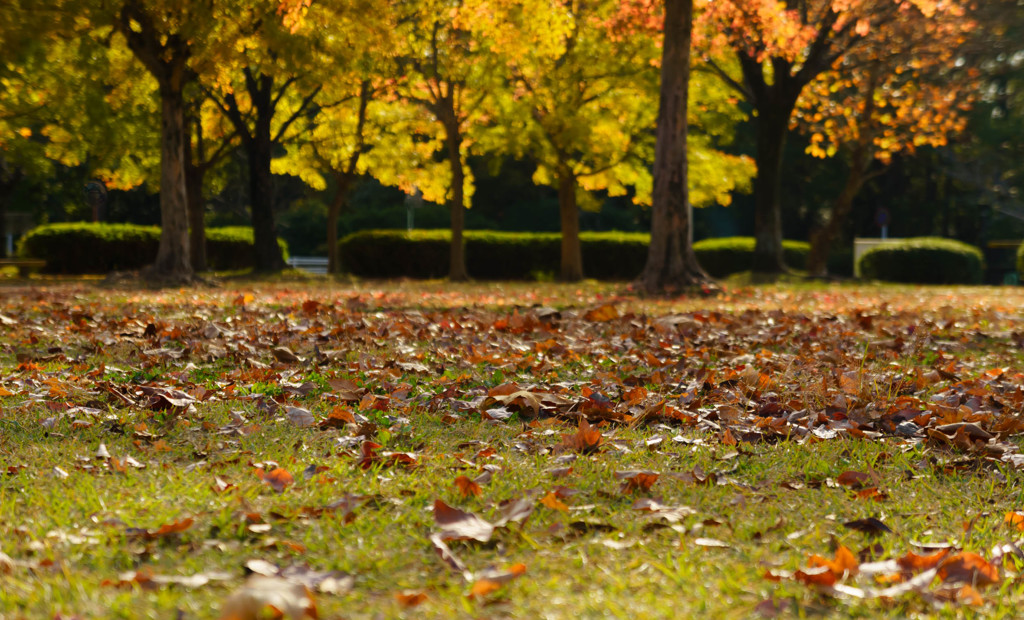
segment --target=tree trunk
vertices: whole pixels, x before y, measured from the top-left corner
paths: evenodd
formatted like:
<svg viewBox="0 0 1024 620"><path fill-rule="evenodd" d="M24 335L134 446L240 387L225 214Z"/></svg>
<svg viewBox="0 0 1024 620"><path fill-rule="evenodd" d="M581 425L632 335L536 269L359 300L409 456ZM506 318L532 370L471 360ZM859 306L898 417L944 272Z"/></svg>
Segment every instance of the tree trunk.
<svg viewBox="0 0 1024 620"><path fill-rule="evenodd" d="M858 145L851 157L850 168L846 181L834 205L828 221L811 235L811 246L807 262L807 268L811 276L822 277L827 276L827 260L829 251L838 234L845 225L853 206L854 199L865 182L867 170L870 163L870 156L867 148Z"/></svg>
<svg viewBox="0 0 1024 620"><path fill-rule="evenodd" d="M274 111L272 96L273 78L261 74L257 79L247 81L256 114L253 132L250 139L244 141L247 154L249 174L250 206L254 238L255 270L262 272L280 271L286 267L277 238L273 208L273 184L271 166L273 142L271 132L271 122Z"/></svg>
<svg viewBox="0 0 1024 620"><path fill-rule="evenodd" d="M205 168L200 161L199 166L194 160L190 141L185 150L185 166L186 190L188 209L190 258L193 270L197 272L207 271L207 263L205 229L205 205L203 199L203 185L205 174ZM198 119L192 118L190 125L194 126L201 132ZM200 135L200 160L202 159L201 139Z"/></svg>
<svg viewBox="0 0 1024 620"><path fill-rule="evenodd" d="M781 190L782 156L792 106L769 103L759 108L756 136L756 160L757 172L753 188L755 196L755 246L752 269L761 273L783 273L787 271L783 256L780 188Z"/></svg>
<svg viewBox="0 0 1024 620"><path fill-rule="evenodd" d="M447 152L452 175L451 198L449 203L451 235L449 281L463 281L468 280L465 257L465 247L463 238L464 224L464 190L465 174L461 158L461 146L463 138L454 114L454 110L450 110L451 118L446 120L445 125Z"/></svg>
<svg viewBox="0 0 1024 620"><path fill-rule="evenodd" d="M561 256L560 277L562 281L571 282L583 280L583 270L580 237L579 209L576 196L577 182L576 177L570 166L561 162L558 166L558 196L560 213L561 235Z"/></svg>
<svg viewBox="0 0 1024 620"><path fill-rule="evenodd" d="M337 220L346 202L353 175L345 172L335 173L335 178L337 187L336 192L328 208L327 221L328 271L331 274L340 273L341 267L338 246Z"/></svg>
<svg viewBox="0 0 1024 620"><path fill-rule="evenodd" d="M709 278L698 263L689 237L690 221L688 190L687 138L687 115L693 4L692 0L665 0L665 18L659 106L654 169L651 239L646 265L640 277L639 286L649 294L671 293L709 282Z"/></svg>
<svg viewBox="0 0 1024 620"><path fill-rule="evenodd" d="M127 41L128 46L159 84L161 104L161 175L160 188L161 234L156 260L146 271L148 276L160 281L185 282L191 281L194 275L190 259L187 197L185 171L185 149L190 138L185 121L185 109L183 91L187 78L187 62L190 52L187 40L177 33L169 35L161 32L141 1L129 0L122 5L116 25Z"/></svg>
<svg viewBox="0 0 1024 620"><path fill-rule="evenodd" d="M193 274L190 257L188 207L185 172L185 149L189 138L185 120L185 110L181 80L165 79L160 88L162 114L161 135L161 176L160 187L161 233L157 256L150 272L157 279L175 281L191 281Z"/></svg>

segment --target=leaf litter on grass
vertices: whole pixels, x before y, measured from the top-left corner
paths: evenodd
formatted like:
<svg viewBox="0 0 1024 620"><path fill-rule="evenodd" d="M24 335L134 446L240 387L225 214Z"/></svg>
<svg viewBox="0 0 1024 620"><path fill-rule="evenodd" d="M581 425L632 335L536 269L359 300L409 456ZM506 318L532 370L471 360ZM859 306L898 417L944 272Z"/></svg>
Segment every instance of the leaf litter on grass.
<svg viewBox="0 0 1024 620"><path fill-rule="evenodd" d="M730 473L729 464L790 445L804 448L866 440L886 446L878 458L913 452L917 476L1014 476L1024 463L1018 441L1024 426L1023 321L1019 295L970 292L970 298L946 289L743 289L700 303L639 301L609 293L579 295L548 287L511 296L496 290L294 290L271 287L242 291L125 292L118 301L86 290L56 287L44 290L12 289L2 300L5 354L0 370L0 421L44 428L55 438L87 433L128 439L134 455L112 453L102 441L96 453L53 466L64 476L124 476L134 468L186 467L186 460L218 473L205 486L244 503L264 498L233 467L248 467L279 502L294 502L341 475L338 468L352 467L385 481L443 468L445 493L485 509L488 519L432 497L437 531L419 531L443 562L469 582L471 598L485 600L526 573L523 558L491 556L495 529L516 525L527 536L607 531L601 519L577 516L590 511L630 512L648 524L672 525L686 535L685 545L726 552L737 543L704 535L690 522L698 510L658 497L682 484L701 489L730 486L747 494L764 492ZM1019 545L1012 540L983 555L961 544L934 566L918 566L911 550L890 559L862 558L839 545L832 558L811 553L806 567L769 574L770 580L803 584L843 598L887 598L907 594L977 604L1016 567ZM780 482L784 491L842 489L851 502L885 506L901 484L866 465ZM359 512L399 497L380 499L344 492L342 503L299 506L251 523L247 535L265 535L275 520L300 528L316 519L378 519ZM328 465L265 461L229 447L241 440L286 435L300 454L313 444ZM178 520L131 530L130 537L153 546L181 536L199 538L210 529L210 515L197 511ZM481 426L481 444L445 447L417 438L425 424ZM543 462L530 485L509 488L500 457ZM676 465L679 448L708 450L724 465L713 471ZM301 612L305 598L275 581L244 591L253 601L262 587ZM848 530L876 537L893 534L890 527L874 516L847 521ZM391 597L400 605L427 604L437 597L414 582ZM605 475L608 488L576 501L573 477ZM658 460L658 469L622 468L617 464L642 455ZM3 443L8 475L26 476L14 451ZM539 505L543 511L533 532L525 525ZM487 429L508 438L491 447ZM229 406L228 421L212 412ZM503 532L496 546L512 544ZM330 567L303 569L326 575ZM295 579L279 572L267 579Z"/></svg>

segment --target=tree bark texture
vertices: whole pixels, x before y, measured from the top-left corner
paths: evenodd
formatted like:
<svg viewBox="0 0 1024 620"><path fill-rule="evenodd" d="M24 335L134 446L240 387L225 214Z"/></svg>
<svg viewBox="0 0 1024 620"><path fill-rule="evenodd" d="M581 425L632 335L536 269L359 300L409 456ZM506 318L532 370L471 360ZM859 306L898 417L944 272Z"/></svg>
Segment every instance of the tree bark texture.
<svg viewBox="0 0 1024 620"><path fill-rule="evenodd" d="M577 179L570 166L565 162L558 164L558 196L560 215L561 237L561 247L560 280L568 282L583 280L583 268L580 235L579 211L576 194L577 186Z"/></svg>
<svg viewBox="0 0 1024 620"><path fill-rule="evenodd" d="M681 291L711 280L698 263L690 241L687 148L687 116L693 5L692 0L665 0L665 15L660 94L655 156L651 238L646 265L640 277L639 286L649 294L661 294Z"/></svg>
<svg viewBox="0 0 1024 620"><path fill-rule="evenodd" d="M273 141L271 133L271 121L274 113L272 97L273 78L263 75L246 80L256 113L253 132L249 139L243 141L246 148L249 174L250 205L253 229L256 270L262 272L281 271L286 265L277 238L273 206L273 182L271 168Z"/></svg>
<svg viewBox="0 0 1024 620"><path fill-rule="evenodd" d="M161 136L161 181L160 185L161 233L157 256L151 273L158 278L174 281L188 281L194 276L190 253L188 211L185 170L185 150L188 138L185 122L184 100L180 84L171 83L160 87L162 115Z"/></svg>
<svg viewBox="0 0 1024 620"><path fill-rule="evenodd" d="M782 155L792 107L770 103L758 109L756 140L756 158L757 173L753 186L755 198L755 246L752 269L756 272L767 273L781 273L788 271L783 258L781 201Z"/></svg>
<svg viewBox="0 0 1024 620"><path fill-rule="evenodd" d="M193 273L190 257L185 162L185 151L189 138L185 121L184 88L187 77L188 44L178 33L166 34L161 32L143 4L136 0L129 0L122 6L117 26L133 53L157 81L161 100L161 176L160 187L161 233L157 256L153 266L148 271L148 275L158 280L182 282L192 280Z"/></svg>

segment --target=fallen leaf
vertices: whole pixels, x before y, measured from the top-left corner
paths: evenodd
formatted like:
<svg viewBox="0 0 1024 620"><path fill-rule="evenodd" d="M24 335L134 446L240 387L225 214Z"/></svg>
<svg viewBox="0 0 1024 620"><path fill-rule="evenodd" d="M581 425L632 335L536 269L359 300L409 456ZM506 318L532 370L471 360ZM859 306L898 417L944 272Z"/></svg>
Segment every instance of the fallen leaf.
<svg viewBox="0 0 1024 620"><path fill-rule="evenodd" d="M262 480L279 493L283 492L287 487L294 483L294 477L285 469L279 467L261 475Z"/></svg>
<svg viewBox="0 0 1024 620"><path fill-rule="evenodd" d="M526 572L526 565L518 563L501 570L492 568L486 569L476 575L477 579L473 584L468 596L472 598L481 598L491 593L510 581L522 575Z"/></svg>
<svg viewBox="0 0 1024 620"><path fill-rule="evenodd" d="M568 506L559 500L555 492L551 491L541 498L540 503L553 510L564 512L568 512Z"/></svg>
<svg viewBox="0 0 1024 620"><path fill-rule="evenodd" d="M455 480L454 483L458 488L462 497L476 496L480 496L482 492L481 486L476 482L463 475L459 475Z"/></svg>
<svg viewBox="0 0 1024 620"><path fill-rule="evenodd" d="M493 525L471 513L451 507L441 500L435 500L434 507L435 521L441 529L440 536L442 540L474 540L480 542L486 542L490 539L494 529Z"/></svg>
<svg viewBox="0 0 1024 620"><path fill-rule="evenodd" d="M269 617L286 618L290 620L300 620L304 618L318 619L316 606L311 594L305 586L277 577L270 577L262 575L251 575L245 584L229 596L224 602L221 609L220 620L259 620Z"/></svg>
<svg viewBox="0 0 1024 620"><path fill-rule="evenodd" d="M878 536L887 533L892 533L891 529L879 519L872 517L847 522L842 525L847 528L862 532L871 536Z"/></svg>
<svg viewBox="0 0 1024 620"><path fill-rule="evenodd" d="M425 592L407 590L401 592L395 593L394 597L402 607L409 608L417 606L430 599Z"/></svg>
<svg viewBox="0 0 1024 620"><path fill-rule="evenodd" d="M982 586L994 584L1000 581L998 569L976 553L963 552L946 558L938 565L938 578L944 582L963 583Z"/></svg>
<svg viewBox="0 0 1024 620"><path fill-rule="evenodd" d="M298 407L286 407L286 417L294 426L301 427L311 427L316 425L316 420L312 413L306 409Z"/></svg>

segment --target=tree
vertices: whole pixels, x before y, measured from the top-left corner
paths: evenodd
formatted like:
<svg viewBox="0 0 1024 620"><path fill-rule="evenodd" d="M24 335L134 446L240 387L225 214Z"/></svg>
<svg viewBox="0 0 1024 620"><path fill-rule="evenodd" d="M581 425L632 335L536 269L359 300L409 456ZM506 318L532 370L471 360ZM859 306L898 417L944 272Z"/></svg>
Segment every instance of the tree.
<svg viewBox="0 0 1024 620"><path fill-rule="evenodd" d="M468 280L463 237L465 210L469 205L472 192L472 176L466 162L472 140L471 131L480 121L481 107L498 73L497 67L489 62L494 59L473 40L464 20L472 20L473 13L462 0L423 0L415 3L395 2L398 44L397 69L394 91L402 99L419 105L432 116L443 131L445 158L449 166L450 180L448 198L451 234L449 279L455 281Z"/></svg>
<svg viewBox="0 0 1024 620"><path fill-rule="evenodd" d="M648 168L654 147L648 133L655 120L650 96L657 76L651 62L658 53L652 37L611 36L607 25L615 16L617 2L567 3L556 1L533 3L529 9L497 13L491 8L492 23L474 20L479 36L499 55L510 76L510 95L503 97L497 123L505 141L505 149L519 156L530 154L538 162L533 181L557 188L561 228L561 280L574 281L583 277L579 214L580 200L599 206L588 192L603 189L613 196L626 194L632 189L637 202L649 203L651 180Z"/></svg>
<svg viewBox="0 0 1024 620"><path fill-rule="evenodd" d="M782 150L795 108L806 87L869 42L883 44L887 25L903 18L911 8L930 18L938 14L963 15L963 6L959 0L937 3L933 0L783 0L716 0L706 2L700 15L700 47L706 69L715 73L751 104L757 115L755 159L759 170L754 184L755 202L755 236L754 269L763 272L780 272L786 269L782 254L781 208L780 203ZM730 48L738 59L740 78L715 61L714 51Z"/></svg>
<svg viewBox="0 0 1024 620"><path fill-rule="evenodd" d="M272 5L259 9L248 8L247 17L234 50L221 56L217 67L211 67L212 78L204 81L205 92L216 104L233 127L245 153L248 166L249 200L254 236L255 268L260 271L277 271L286 266L277 240L275 221L272 163L276 152L288 141L303 130L300 120L312 113L312 104L321 87L315 77L317 55L314 29L302 28L303 21L290 21L291 14L286 11L284 20L278 18L279 8Z"/></svg>
<svg viewBox="0 0 1024 620"><path fill-rule="evenodd" d="M968 104L977 88L975 72L957 68L958 60L974 24L957 13L938 13L928 16L915 6L904 10L900 18L880 25L885 35L866 41L810 84L798 104L795 114L796 123L810 134L809 152L818 157L828 157L848 150L848 173L827 220L812 235L807 268L812 275L824 277L829 249L851 212L855 196L870 178L879 174L895 155L901 152L913 153L921 146L939 147L946 144L949 136L962 130L966 126Z"/></svg>
<svg viewBox="0 0 1024 620"><path fill-rule="evenodd" d="M709 278L697 261L692 245L690 232L689 193L687 150L690 62L693 15L693 0L665 0L659 104L653 186L651 239L646 266L640 276L640 286L650 294L676 291L708 282Z"/></svg>
<svg viewBox="0 0 1024 620"><path fill-rule="evenodd" d="M125 0L116 16L115 28L124 36L128 46L158 84L161 108L161 177L160 181L161 233L157 256L151 272L156 278L174 281L190 281L193 276L189 247L188 226L188 209L185 172L185 149L189 139L185 123L184 89L189 78L188 63L192 53L191 42L186 25L192 26L203 17L176 2L158 7L144 5L141 0Z"/></svg>

